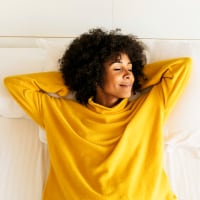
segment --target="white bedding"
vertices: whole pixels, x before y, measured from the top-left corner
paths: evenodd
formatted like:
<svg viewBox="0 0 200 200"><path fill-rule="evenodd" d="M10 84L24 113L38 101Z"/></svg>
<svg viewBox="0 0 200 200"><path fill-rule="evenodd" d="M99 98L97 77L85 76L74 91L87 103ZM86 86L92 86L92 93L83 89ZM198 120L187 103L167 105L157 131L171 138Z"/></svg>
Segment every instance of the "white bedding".
<svg viewBox="0 0 200 200"><path fill-rule="evenodd" d="M37 135L38 128L30 119L22 118L18 118L12 119L10 118L0 117L0 125L1 129L0 134L0 200L37 200L41 199L42 190L46 179L49 167L49 163L47 149L47 144L41 143Z"/></svg>
<svg viewBox="0 0 200 200"><path fill-rule="evenodd" d="M4 77L11 74L32 72L37 71L58 70L57 61L62 54L66 45L71 39L67 40L51 41L44 39L40 39L36 41L37 47L33 48L0 48L0 109L0 200L40 200L45 181L48 173L49 164L45 134L37 125L32 122L29 118L17 105L8 94L2 83ZM185 91L166 124L164 137L165 139L165 162L166 170L170 178L172 186L175 192L180 200L200 200L200 111L200 81L199 77L200 71L200 40L167 40L143 39L147 46L148 62L180 56L192 56L194 65L192 76L190 81Z"/></svg>

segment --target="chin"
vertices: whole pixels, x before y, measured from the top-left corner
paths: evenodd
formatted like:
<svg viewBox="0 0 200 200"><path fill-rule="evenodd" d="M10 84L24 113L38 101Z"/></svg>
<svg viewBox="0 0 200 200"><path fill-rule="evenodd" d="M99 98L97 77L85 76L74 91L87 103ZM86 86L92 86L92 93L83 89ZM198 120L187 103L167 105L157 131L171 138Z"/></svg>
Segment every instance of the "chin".
<svg viewBox="0 0 200 200"><path fill-rule="evenodd" d="M133 95L131 94L127 95L124 95L119 98L129 98Z"/></svg>

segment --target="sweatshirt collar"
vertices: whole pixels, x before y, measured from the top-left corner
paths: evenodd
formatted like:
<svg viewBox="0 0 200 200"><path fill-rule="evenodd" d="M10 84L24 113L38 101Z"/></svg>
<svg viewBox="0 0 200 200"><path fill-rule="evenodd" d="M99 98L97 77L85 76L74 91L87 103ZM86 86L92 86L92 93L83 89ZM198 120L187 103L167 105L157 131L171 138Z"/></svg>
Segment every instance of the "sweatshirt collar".
<svg viewBox="0 0 200 200"><path fill-rule="evenodd" d="M96 104L93 100L93 97L91 97L90 99L89 97L88 104L89 105L87 105L89 109L94 111L98 113L104 114L109 113L107 114L118 113L124 111L124 108L127 106L128 100L127 98L123 99L116 105L111 108L110 107L106 107L97 103Z"/></svg>

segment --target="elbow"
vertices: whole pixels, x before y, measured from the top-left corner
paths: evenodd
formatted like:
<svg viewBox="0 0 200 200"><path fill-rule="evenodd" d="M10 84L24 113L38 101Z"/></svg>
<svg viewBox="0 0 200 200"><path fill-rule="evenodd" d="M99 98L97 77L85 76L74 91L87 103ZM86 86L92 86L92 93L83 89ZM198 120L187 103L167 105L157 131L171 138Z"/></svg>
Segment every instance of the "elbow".
<svg viewBox="0 0 200 200"><path fill-rule="evenodd" d="M190 57L186 57L185 59L185 63L190 70L191 70L193 62L192 63L192 58Z"/></svg>
<svg viewBox="0 0 200 200"><path fill-rule="evenodd" d="M9 77L5 77L3 81L4 81L4 85L7 87L8 87L10 80L10 78Z"/></svg>
<svg viewBox="0 0 200 200"><path fill-rule="evenodd" d="M5 77L3 81L4 85L9 91L15 86L16 86L16 82L17 83L14 78L15 77L10 76L9 77Z"/></svg>
<svg viewBox="0 0 200 200"><path fill-rule="evenodd" d="M5 77L3 81L4 81L4 86L5 84L6 88L10 87L8 86L12 84L11 81L12 83L12 78L10 77Z"/></svg>
<svg viewBox="0 0 200 200"><path fill-rule="evenodd" d="M182 59L182 65L185 66L186 70L186 71L191 72L193 61L192 63L192 58L190 57L185 57L183 58Z"/></svg>
<svg viewBox="0 0 200 200"><path fill-rule="evenodd" d="M187 65L192 65L192 58L190 57L186 57L185 56L184 61Z"/></svg>
<svg viewBox="0 0 200 200"><path fill-rule="evenodd" d="M193 66L192 58L190 57L187 57L183 58L183 64L182 65L184 68L185 73L188 75L188 79L190 77L192 70L192 64Z"/></svg>
<svg viewBox="0 0 200 200"><path fill-rule="evenodd" d="M185 64L189 66L192 66L192 58L190 57L187 57L183 58L184 65Z"/></svg>

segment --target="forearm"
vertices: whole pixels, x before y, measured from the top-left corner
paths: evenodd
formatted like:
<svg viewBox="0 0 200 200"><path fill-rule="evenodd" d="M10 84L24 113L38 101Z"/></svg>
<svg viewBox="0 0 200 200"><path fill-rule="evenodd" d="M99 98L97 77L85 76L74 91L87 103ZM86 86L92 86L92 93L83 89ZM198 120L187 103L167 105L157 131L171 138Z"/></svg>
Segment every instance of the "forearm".
<svg viewBox="0 0 200 200"><path fill-rule="evenodd" d="M192 63L190 58L179 58L177 59L176 59L164 61L153 63L145 66L144 71L145 76L146 75L147 79L142 86L143 90L144 89L151 86L153 87L151 91L158 93L159 93L160 99L164 106L165 110L165 118L166 118L172 109L182 93L185 87L188 82L190 76Z"/></svg>
<svg viewBox="0 0 200 200"><path fill-rule="evenodd" d="M38 73L12 76L5 78L4 83L5 81L5 85L10 93L18 103L25 111L28 115L29 115L39 124L43 127L44 125L42 115L42 103L43 95L49 95L45 93L55 93L60 96L66 96L68 91L67 87L64 84L61 73L57 72L47 72L43 73Z"/></svg>
<svg viewBox="0 0 200 200"><path fill-rule="evenodd" d="M29 90L35 92L55 93L60 96L66 96L68 92L68 90L66 86L64 85L64 81L60 72L44 72L40 73L34 73L30 74L18 75L14 76L6 77L4 81L6 86L11 93L13 93L17 90Z"/></svg>
<svg viewBox="0 0 200 200"><path fill-rule="evenodd" d="M177 82L175 81L179 79L183 79L187 80L189 76L191 68L191 59L187 57L183 58L176 58L178 59L165 60L157 62L150 64L145 65L144 69L143 71L147 79L146 80L142 82L142 89L152 86L161 82L163 78L174 79L173 82Z"/></svg>

